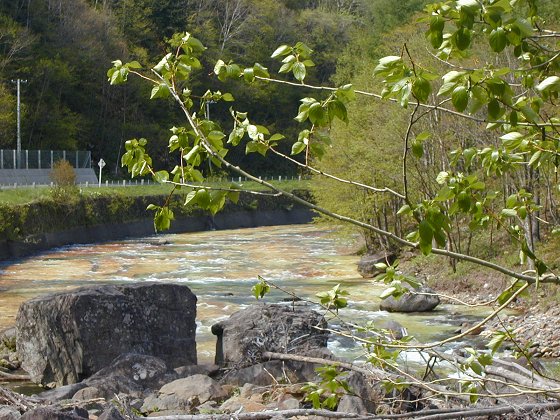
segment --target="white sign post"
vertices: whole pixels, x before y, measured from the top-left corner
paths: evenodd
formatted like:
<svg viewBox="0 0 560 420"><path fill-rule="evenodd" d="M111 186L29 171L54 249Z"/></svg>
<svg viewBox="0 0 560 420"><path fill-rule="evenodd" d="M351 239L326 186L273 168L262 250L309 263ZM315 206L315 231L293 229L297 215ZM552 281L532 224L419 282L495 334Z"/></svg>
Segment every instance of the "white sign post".
<svg viewBox="0 0 560 420"><path fill-rule="evenodd" d="M103 168L106 164L104 160L102 159L100 159L98 163L99 169L99 187L101 187L102 179L102 170Z"/></svg>

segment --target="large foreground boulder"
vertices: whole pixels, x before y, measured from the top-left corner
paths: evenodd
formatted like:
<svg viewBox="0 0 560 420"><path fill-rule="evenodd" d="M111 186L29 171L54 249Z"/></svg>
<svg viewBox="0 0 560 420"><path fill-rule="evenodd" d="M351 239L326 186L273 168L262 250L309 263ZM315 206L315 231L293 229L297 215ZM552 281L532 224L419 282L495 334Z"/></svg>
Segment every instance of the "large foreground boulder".
<svg viewBox="0 0 560 420"><path fill-rule="evenodd" d="M391 312L427 312L436 308L439 304L440 300L435 291L428 287L423 285L417 288L413 288L412 286L404 285L409 291L397 298L390 296L382 301L379 309Z"/></svg>
<svg viewBox="0 0 560 420"><path fill-rule="evenodd" d="M196 297L187 286L172 284L141 283L131 285L87 287L68 292L39 297L26 302L20 306L16 322L18 352L22 360L22 366L30 375L33 381L44 384L54 383L58 386L78 382L107 366L118 356L125 353L134 353L154 356L163 360L169 368L192 364L196 364L195 320L196 314Z"/></svg>
<svg viewBox="0 0 560 420"><path fill-rule="evenodd" d="M324 317L309 307L304 305L256 304L237 312L227 319L212 326L212 334L217 335L216 358L216 364L239 368L249 366L262 361L261 354L266 351L272 352L304 354L312 350L326 347L328 336L323 329L328 327Z"/></svg>

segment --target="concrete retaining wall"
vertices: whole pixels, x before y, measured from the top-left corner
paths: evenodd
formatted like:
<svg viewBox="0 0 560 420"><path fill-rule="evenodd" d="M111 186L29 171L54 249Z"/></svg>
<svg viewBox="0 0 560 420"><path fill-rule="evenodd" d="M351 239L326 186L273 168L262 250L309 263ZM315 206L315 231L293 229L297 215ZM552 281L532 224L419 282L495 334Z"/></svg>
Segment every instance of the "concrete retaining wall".
<svg viewBox="0 0 560 420"><path fill-rule="evenodd" d="M123 239L129 237L138 237L154 235L153 218L128 223L118 224L104 224L92 226L85 226L57 232L50 232L32 236L23 241L12 241L8 240L0 241L0 260L11 260L27 256L56 247L73 244L81 244L102 242ZM216 216L198 216L179 218L172 223L172 229L164 233L177 233L203 231L214 229L229 229L280 225L309 223L315 214L307 209L297 208L290 210L236 211L218 213Z"/></svg>

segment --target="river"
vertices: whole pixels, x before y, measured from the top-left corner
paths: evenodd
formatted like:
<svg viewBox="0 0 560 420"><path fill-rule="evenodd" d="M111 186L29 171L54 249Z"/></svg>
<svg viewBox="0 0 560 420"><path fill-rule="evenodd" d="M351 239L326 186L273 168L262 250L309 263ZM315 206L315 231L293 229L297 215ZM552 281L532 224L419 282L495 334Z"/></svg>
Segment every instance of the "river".
<svg viewBox="0 0 560 420"><path fill-rule="evenodd" d="M256 301L250 289L260 276L302 297L314 298L316 292L330 289L337 284L350 292L348 309L342 310L342 316L355 323L369 321L380 322L387 319L396 320L420 341L429 341L440 338L456 329L463 321L472 321L476 316L454 305L441 305L436 311L426 314L391 314L379 310L379 294L384 287L359 276L356 270L357 256L351 254L355 246L352 241L343 240L329 229L313 225L294 225L288 226L165 235L98 244L70 246L43 253L34 257L0 266L0 329L12 326L20 303L37 295L66 290L85 285L153 281L187 284L198 297L197 318L197 342L199 361L208 362L213 361L215 340L210 331L211 324ZM332 338L329 345L335 353L349 358L360 357L361 352L358 345L347 339ZM282 300L288 296L274 289L266 299L270 302ZM455 343L456 347L466 343Z"/></svg>

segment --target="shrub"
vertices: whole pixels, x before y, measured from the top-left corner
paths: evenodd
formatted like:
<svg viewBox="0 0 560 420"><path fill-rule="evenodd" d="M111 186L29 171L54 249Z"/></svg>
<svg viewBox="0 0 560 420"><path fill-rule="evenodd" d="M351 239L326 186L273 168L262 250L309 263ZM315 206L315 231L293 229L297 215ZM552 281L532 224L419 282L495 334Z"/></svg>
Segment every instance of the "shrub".
<svg viewBox="0 0 560 420"><path fill-rule="evenodd" d="M50 174L51 180L59 187L65 187L74 186L76 182L76 174L74 169L70 163L66 160L59 160L53 164L52 170Z"/></svg>

